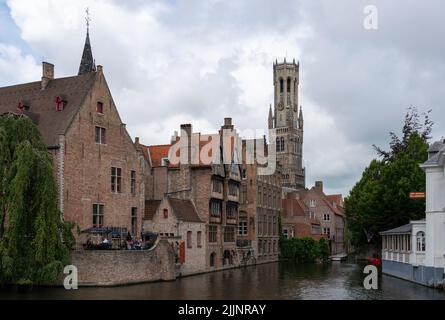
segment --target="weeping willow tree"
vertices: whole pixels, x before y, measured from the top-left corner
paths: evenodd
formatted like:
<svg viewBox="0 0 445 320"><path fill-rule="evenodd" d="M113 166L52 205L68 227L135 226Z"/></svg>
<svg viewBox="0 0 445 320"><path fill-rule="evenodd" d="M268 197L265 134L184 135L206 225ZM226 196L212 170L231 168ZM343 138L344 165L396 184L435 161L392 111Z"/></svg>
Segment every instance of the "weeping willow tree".
<svg viewBox="0 0 445 320"><path fill-rule="evenodd" d="M36 127L27 117L10 115L0 116L0 282L5 283L28 284L33 283L37 284L51 282L57 279L61 274L64 265L69 264L69 252L73 242L73 237L71 231L73 224L62 221L61 214L57 207L57 190L54 179L52 161L44 143Z"/></svg>

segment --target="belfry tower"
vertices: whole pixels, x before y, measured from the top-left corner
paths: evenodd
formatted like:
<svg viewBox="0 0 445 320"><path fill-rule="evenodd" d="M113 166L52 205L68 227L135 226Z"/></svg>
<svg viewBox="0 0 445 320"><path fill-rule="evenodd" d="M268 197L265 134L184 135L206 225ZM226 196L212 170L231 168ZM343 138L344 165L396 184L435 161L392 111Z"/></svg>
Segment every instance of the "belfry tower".
<svg viewBox="0 0 445 320"><path fill-rule="evenodd" d="M276 129L276 142L277 160L282 166L282 179L284 187L295 189L305 188L305 168L303 168L303 116L302 107L298 105L299 65L294 59L292 63L287 63L285 58L283 64L276 61L273 65L274 105L273 111L270 105L268 123L269 129Z"/></svg>

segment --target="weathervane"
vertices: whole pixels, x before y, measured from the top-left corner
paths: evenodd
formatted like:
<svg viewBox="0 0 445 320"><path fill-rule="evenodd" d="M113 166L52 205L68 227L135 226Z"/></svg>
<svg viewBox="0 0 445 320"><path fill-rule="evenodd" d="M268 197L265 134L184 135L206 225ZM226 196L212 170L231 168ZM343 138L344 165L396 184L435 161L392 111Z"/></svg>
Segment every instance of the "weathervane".
<svg viewBox="0 0 445 320"><path fill-rule="evenodd" d="M86 12L86 16L85 18L87 27L87 31L89 31L89 27L91 19L90 16L89 12L89 8L87 7L85 11Z"/></svg>

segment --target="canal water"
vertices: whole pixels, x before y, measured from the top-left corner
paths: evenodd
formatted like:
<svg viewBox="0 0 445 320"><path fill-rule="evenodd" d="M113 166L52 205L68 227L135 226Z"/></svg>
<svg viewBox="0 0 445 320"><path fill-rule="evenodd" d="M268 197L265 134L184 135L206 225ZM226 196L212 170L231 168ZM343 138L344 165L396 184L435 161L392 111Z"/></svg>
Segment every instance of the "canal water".
<svg viewBox="0 0 445 320"><path fill-rule="evenodd" d="M436 299L445 300L445 292L425 287L384 275L379 278L379 290L366 290L363 286L363 265L345 262L335 262L325 265L300 265L284 263L274 263L210 273L182 278L171 282L161 282L115 287L99 288L81 287L77 290L66 290L62 288L35 288L29 292L19 292L13 289L5 290L0 290L0 299L150 299L219 299L223 300L242 299L325 299L333 300L354 299Z"/></svg>

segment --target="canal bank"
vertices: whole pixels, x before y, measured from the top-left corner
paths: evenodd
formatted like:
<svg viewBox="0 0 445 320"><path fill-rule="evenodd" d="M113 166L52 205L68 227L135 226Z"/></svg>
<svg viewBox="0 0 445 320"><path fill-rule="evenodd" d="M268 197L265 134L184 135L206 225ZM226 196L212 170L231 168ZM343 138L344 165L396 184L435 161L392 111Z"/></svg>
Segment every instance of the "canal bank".
<svg viewBox="0 0 445 320"><path fill-rule="evenodd" d="M66 290L62 288L35 288L29 292L18 292L12 289L0 290L0 299L126 299L161 300L174 299L187 300L191 299L204 300L220 299L224 300L239 299L269 299L338 300L399 299L403 300L418 299L429 299L445 300L445 292L439 291L385 275L379 276L379 290L366 290L363 286L363 269L364 265L346 262L339 263L298 265L287 262L285 263L272 263L203 274L181 278L170 282L158 282L115 287L81 287L77 290Z"/></svg>

